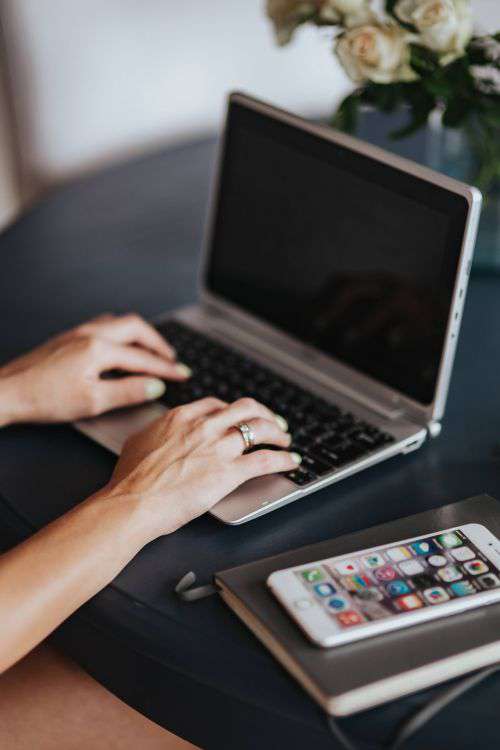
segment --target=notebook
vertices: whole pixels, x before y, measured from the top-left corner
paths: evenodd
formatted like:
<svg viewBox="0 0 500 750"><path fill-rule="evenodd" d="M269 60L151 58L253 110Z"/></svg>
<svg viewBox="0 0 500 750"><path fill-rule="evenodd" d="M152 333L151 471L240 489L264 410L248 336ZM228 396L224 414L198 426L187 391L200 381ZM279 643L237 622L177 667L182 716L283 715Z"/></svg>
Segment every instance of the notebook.
<svg viewBox="0 0 500 750"><path fill-rule="evenodd" d="M486 494L350 534L217 573L215 581L223 600L324 710L331 715L345 716L370 708L500 661L500 602L463 613L331 649L322 649L310 643L267 588L265 581L273 571L400 540L468 523L482 523L500 538L500 503Z"/></svg>

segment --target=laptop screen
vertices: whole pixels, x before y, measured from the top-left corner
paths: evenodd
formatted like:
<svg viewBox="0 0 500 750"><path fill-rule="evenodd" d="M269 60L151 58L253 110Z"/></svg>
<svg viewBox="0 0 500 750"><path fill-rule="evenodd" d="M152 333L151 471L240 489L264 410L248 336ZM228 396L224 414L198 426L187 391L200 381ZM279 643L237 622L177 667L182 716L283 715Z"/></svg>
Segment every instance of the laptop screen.
<svg viewBox="0 0 500 750"><path fill-rule="evenodd" d="M400 170L233 102L230 108L222 161L220 186L206 282L209 290L248 312L424 405L433 400L467 214L467 199Z"/></svg>

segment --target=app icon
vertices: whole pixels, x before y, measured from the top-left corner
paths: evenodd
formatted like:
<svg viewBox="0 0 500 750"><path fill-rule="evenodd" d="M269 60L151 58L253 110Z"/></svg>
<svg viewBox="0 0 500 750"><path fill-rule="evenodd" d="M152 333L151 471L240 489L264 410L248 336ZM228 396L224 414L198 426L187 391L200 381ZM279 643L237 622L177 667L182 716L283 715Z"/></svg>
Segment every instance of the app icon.
<svg viewBox="0 0 500 750"><path fill-rule="evenodd" d="M357 612L353 610L349 610L340 613L336 615L336 619L342 627L349 627L353 626L358 625L364 622L364 618Z"/></svg>
<svg viewBox="0 0 500 750"><path fill-rule="evenodd" d="M454 559L460 562L463 562L474 559L475 554L468 546L463 546L452 550L451 553L453 555Z"/></svg>
<svg viewBox="0 0 500 750"><path fill-rule="evenodd" d="M357 586L354 582L353 580L354 576L345 576L340 579L340 583L343 588L350 592L356 592L359 590Z"/></svg>
<svg viewBox="0 0 500 750"><path fill-rule="evenodd" d="M496 575L492 573L487 574L482 576L477 579L481 586L485 589L489 589L496 588L500 586L500 579Z"/></svg>
<svg viewBox="0 0 500 750"><path fill-rule="evenodd" d="M415 594L409 594L401 597L395 600L396 605L403 611L407 611L423 607L423 604L419 597Z"/></svg>
<svg viewBox="0 0 500 750"><path fill-rule="evenodd" d="M385 565L384 567L376 569L374 572L374 576L380 581L387 582L396 579L397 575L396 571L393 567L389 565Z"/></svg>
<svg viewBox="0 0 500 750"><path fill-rule="evenodd" d="M400 596L404 594L410 593L411 589L405 581L399 579L391 582L387 584L386 588L388 594L392 597L396 597Z"/></svg>
<svg viewBox="0 0 500 750"><path fill-rule="evenodd" d="M379 602L383 600L384 596L382 592L378 589L374 587L370 587L356 592L357 597L363 600L370 600Z"/></svg>
<svg viewBox="0 0 500 750"><path fill-rule="evenodd" d="M358 572L359 568L358 563L354 560L346 560L339 562L335 563L334 567L337 573L343 576L352 574Z"/></svg>
<svg viewBox="0 0 500 750"><path fill-rule="evenodd" d="M437 537L439 544L443 547L447 549L451 549L462 545L462 541L456 533L452 532L447 532L449 533L442 534Z"/></svg>
<svg viewBox="0 0 500 750"><path fill-rule="evenodd" d="M377 553L372 553L363 557L363 564L367 567L373 569L381 567L385 565L385 561L381 554Z"/></svg>
<svg viewBox="0 0 500 750"><path fill-rule="evenodd" d="M412 555L408 547L402 546L392 548L387 550L387 554L391 561L396 562L400 562L404 560L408 559L412 557Z"/></svg>
<svg viewBox="0 0 500 750"><path fill-rule="evenodd" d="M464 567L466 571L472 575L479 575L488 572L489 570L488 566L482 561L477 559L472 561L464 563Z"/></svg>
<svg viewBox="0 0 500 750"><path fill-rule="evenodd" d="M427 562L434 567L441 567L446 566L448 561L445 556L439 554L435 554L428 557Z"/></svg>
<svg viewBox="0 0 500 750"><path fill-rule="evenodd" d="M449 596L445 590L441 587L431 587L433 588L426 589L423 593L424 597L428 603L433 605L445 602L449 600Z"/></svg>
<svg viewBox="0 0 500 750"><path fill-rule="evenodd" d="M336 593L336 589L332 584L328 583L319 583L314 586L314 589L318 596L323 597L331 596Z"/></svg>
<svg viewBox="0 0 500 750"><path fill-rule="evenodd" d="M461 572L457 566L453 565L449 565L449 566L441 568L438 572L438 576L445 582L449 583L460 580L463 576Z"/></svg>
<svg viewBox="0 0 500 750"><path fill-rule="evenodd" d="M388 617L392 614L387 608L383 606L379 603L374 601L363 602L361 606L364 616L371 620L379 620Z"/></svg>
<svg viewBox="0 0 500 750"><path fill-rule="evenodd" d="M417 575L424 572L424 568L422 564L416 559L405 561L399 564L399 568L404 574L410 576Z"/></svg>
<svg viewBox="0 0 500 750"><path fill-rule="evenodd" d="M424 540L422 541L415 542L410 545L416 555L428 555L438 550L435 544L432 540Z"/></svg>
<svg viewBox="0 0 500 750"><path fill-rule="evenodd" d="M302 576L306 582L311 583L315 583L323 580L324 576L323 572L317 568L309 569L302 572Z"/></svg>
<svg viewBox="0 0 500 750"><path fill-rule="evenodd" d="M328 607L336 611L342 611L347 609L349 603L346 598L339 595L334 596L336 597L331 598L328 602Z"/></svg>
<svg viewBox="0 0 500 750"><path fill-rule="evenodd" d="M372 586L373 582L368 576L360 574L351 577L354 587L358 590L362 590Z"/></svg>
<svg viewBox="0 0 500 750"><path fill-rule="evenodd" d="M412 577L412 583L418 590L432 587L436 583L433 577L425 574L415 575L417 576Z"/></svg>
<svg viewBox="0 0 500 750"><path fill-rule="evenodd" d="M470 595L475 593L476 589L470 581L465 580L451 584L450 588L453 593L458 597Z"/></svg>

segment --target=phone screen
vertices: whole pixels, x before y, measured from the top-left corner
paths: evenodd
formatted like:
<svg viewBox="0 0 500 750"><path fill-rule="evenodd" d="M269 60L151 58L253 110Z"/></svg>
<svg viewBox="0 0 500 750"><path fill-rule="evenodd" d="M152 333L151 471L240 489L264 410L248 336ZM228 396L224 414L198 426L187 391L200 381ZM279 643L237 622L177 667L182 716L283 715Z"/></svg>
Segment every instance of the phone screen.
<svg viewBox="0 0 500 750"><path fill-rule="evenodd" d="M455 529L393 546L387 546L348 557L336 558L293 571L301 583L331 617L336 630L361 627L370 622L437 605L500 587L499 569L471 541L461 529Z"/></svg>

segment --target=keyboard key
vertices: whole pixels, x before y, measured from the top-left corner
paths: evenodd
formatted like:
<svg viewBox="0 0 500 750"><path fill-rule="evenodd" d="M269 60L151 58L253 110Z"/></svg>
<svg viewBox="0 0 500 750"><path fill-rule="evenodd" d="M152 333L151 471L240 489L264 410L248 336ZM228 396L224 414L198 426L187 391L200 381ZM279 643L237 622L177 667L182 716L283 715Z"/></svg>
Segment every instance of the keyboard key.
<svg viewBox="0 0 500 750"><path fill-rule="evenodd" d="M180 383L170 383L162 400L169 407L183 404L212 394L230 403L244 396L250 396L260 401L287 420L294 441L291 450L296 450L303 458L301 466L285 475L297 485L301 487L393 442L393 437L349 413L296 385L249 358L193 330L179 321L171 320L159 326L159 330L178 351L179 359L189 364L194 370L193 377L188 381Z"/></svg>

